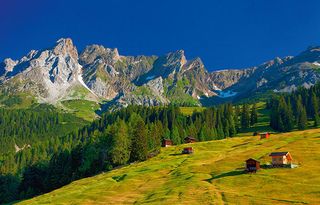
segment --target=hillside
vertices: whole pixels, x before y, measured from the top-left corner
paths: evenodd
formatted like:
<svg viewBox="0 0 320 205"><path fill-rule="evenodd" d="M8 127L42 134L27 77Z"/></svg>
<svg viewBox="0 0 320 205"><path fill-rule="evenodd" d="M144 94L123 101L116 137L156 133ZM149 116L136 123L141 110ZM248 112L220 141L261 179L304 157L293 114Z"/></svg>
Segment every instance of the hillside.
<svg viewBox="0 0 320 205"><path fill-rule="evenodd" d="M320 128L311 130L272 135L270 139L261 140L257 137L247 136L248 137L229 138L224 140L196 143L191 145L195 148L195 153L191 155L180 155L181 149L189 145L183 145L162 149L159 155L144 162L134 164L92 177L76 181L62 188L47 194L29 200L23 201L17 204L98 204L145 204L180 204L184 203L193 204L320 204L320 182L319 152L320 136ZM263 169L255 174L243 174L244 161L251 157L258 159L264 164L271 162L268 156L271 151L290 151L295 162L300 166L295 169Z"/></svg>

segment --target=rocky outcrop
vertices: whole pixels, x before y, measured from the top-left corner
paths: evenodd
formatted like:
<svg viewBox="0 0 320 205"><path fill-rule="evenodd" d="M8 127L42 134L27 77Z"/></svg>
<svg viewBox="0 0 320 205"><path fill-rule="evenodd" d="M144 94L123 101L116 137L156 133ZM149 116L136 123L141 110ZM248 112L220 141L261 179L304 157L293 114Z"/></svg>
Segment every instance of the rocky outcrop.
<svg viewBox="0 0 320 205"><path fill-rule="evenodd" d="M247 69L235 69L216 71L212 72L209 77L210 79L209 81L211 82L210 87L211 89L216 90L223 90L230 87L235 84L242 80L243 80L251 76L255 70L255 68L249 68Z"/></svg>
<svg viewBox="0 0 320 205"><path fill-rule="evenodd" d="M78 62L78 52L71 39L60 39L52 49L50 49L39 51L32 51L26 56L22 58L19 62L15 62L12 67L2 75L2 80L3 86L14 87L14 92L29 92L34 94L38 98L40 102L55 103L60 99L67 95L69 89L76 84L80 84L78 76L81 71L81 67Z"/></svg>

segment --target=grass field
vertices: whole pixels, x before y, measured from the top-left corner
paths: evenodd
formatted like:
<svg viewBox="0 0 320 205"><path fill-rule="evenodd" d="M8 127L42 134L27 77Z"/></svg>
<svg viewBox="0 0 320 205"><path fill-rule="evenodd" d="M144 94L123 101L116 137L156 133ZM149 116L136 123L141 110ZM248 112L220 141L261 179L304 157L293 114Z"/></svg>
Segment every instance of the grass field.
<svg viewBox="0 0 320 205"><path fill-rule="evenodd" d="M205 109L207 108L203 107L179 107L179 108L182 114L183 113L185 115L192 115L194 111L200 112L204 110Z"/></svg>
<svg viewBox="0 0 320 205"><path fill-rule="evenodd" d="M96 111L99 107L99 104L95 102L91 101L83 100L78 99L80 100L66 100L61 102L61 103L65 109L66 108L69 112L73 113L78 117L88 121L93 121L96 117Z"/></svg>
<svg viewBox="0 0 320 205"><path fill-rule="evenodd" d="M320 128L311 130L294 132L282 134L273 134L270 139L261 140L257 137L238 137L217 141L203 142L192 144L195 150L193 155L180 155L182 148L191 145L182 145L162 149L159 155L144 162L134 164L92 177L76 181L62 188L41 196L18 203L21 204L143 204L273 204L320 204ZM260 160L262 164L270 163L269 153L274 151L290 151L295 163L299 164L299 168L291 169L280 168L276 169L263 169L255 174L247 174L243 172L245 160L252 157Z"/></svg>

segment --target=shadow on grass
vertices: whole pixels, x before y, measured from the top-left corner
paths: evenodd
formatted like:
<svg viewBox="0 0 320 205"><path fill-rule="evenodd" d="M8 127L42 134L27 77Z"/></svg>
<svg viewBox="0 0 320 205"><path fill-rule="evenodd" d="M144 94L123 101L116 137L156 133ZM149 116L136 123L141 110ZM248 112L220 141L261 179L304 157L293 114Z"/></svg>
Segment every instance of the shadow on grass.
<svg viewBox="0 0 320 205"><path fill-rule="evenodd" d="M206 181L211 183L213 180L222 178L226 177L235 176L241 175L247 173L243 170L236 170L228 172L227 172L217 175L210 174L213 176L209 179L206 179Z"/></svg>
<svg viewBox="0 0 320 205"><path fill-rule="evenodd" d="M123 174L125 175L115 176L114 176L111 178L118 182L122 181L123 180L124 180L127 175L128 174Z"/></svg>
<svg viewBox="0 0 320 205"><path fill-rule="evenodd" d="M232 148L243 146L249 144L249 142L246 142L244 143L232 146Z"/></svg>
<svg viewBox="0 0 320 205"><path fill-rule="evenodd" d="M172 154L168 154L171 156L179 156L184 154L181 153L176 153Z"/></svg>

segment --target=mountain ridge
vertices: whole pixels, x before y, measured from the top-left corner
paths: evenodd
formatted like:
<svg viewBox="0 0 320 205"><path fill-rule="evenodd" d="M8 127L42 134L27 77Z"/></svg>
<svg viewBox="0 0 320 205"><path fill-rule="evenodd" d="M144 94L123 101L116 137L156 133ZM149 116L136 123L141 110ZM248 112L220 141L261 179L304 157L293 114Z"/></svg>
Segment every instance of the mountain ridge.
<svg viewBox="0 0 320 205"><path fill-rule="evenodd" d="M18 61L7 57L0 65L0 74L1 92L12 94L28 92L41 103L55 104L63 100L82 99L98 102L106 101L112 106L126 106L130 104L146 105L147 106L173 104L198 106L203 105L203 99L213 104L217 101L235 101L250 96L269 91L274 92L290 92L296 90L300 86L308 87L316 83L320 78L319 70L320 66L320 47L311 47L294 57L290 56L282 58L277 57L258 66L242 69L236 69L220 70L209 72L199 57L189 60L185 56L184 50L180 50L160 56L124 56L120 55L117 48L109 48L95 44L87 46L83 51L79 52L70 38L63 38L58 40L53 47L41 50L32 50Z"/></svg>

